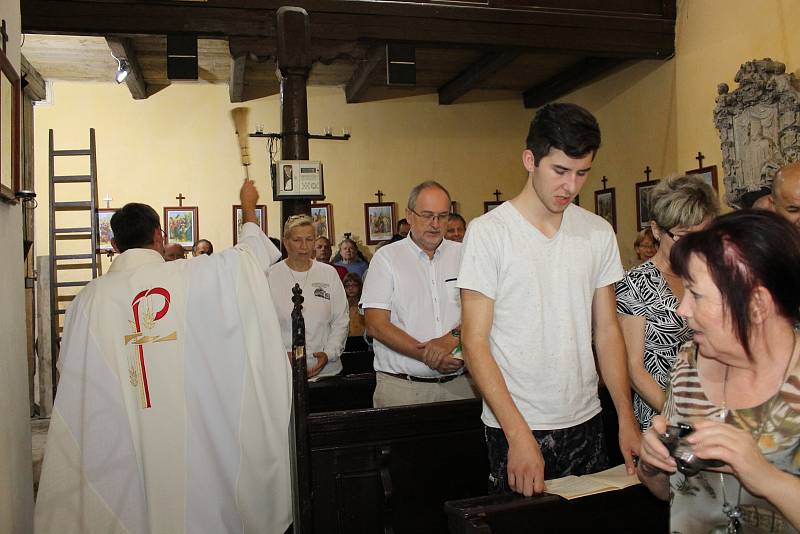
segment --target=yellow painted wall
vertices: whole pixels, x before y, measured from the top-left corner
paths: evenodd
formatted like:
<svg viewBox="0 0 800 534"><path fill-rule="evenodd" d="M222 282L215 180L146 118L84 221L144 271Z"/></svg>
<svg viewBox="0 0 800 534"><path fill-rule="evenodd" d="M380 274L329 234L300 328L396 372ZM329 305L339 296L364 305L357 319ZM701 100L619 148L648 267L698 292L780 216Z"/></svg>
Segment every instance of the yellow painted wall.
<svg viewBox="0 0 800 534"><path fill-rule="evenodd" d="M364 239L364 203L377 201L374 193L380 188L386 195L383 200L397 202L400 219L410 187L421 181L434 178L448 187L466 217L471 218L483 213L483 205L497 186L507 199L521 187L525 175L520 161L531 113L516 100L438 107L435 95L347 106L341 88L310 88L309 93L310 131L321 133L330 125L337 133L347 127L353 136L349 142L311 141L310 158L323 161L327 199L332 205L336 238L349 231ZM54 105L36 107L36 171L40 205L47 206L47 130L53 128L56 148L88 148L88 128L96 129L98 156L99 196L111 195L113 208L134 200L151 204L160 213L164 205L175 205L178 192L188 197L184 205L199 206L200 234L218 247L232 244L231 206L238 201L238 186L243 176L230 113L227 86L202 84L173 86L143 101L134 101L124 85L57 82L54 86ZM279 237L279 205L272 201L267 179L266 140L251 139L251 171L268 206L268 234ZM279 131L279 104L277 96L249 103L251 132L261 123L266 131ZM72 162L60 161L57 174L85 173L87 160ZM38 254L47 254L46 222L37 235ZM46 210L38 210L39 221L46 221Z"/></svg>
<svg viewBox="0 0 800 534"><path fill-rule="evenodd" d="M0 202L0 304L0 339L2 343L0 350L0 407L2 411L0 418L0 533L25 533L32 531L32 513L33 505L29 401L27 382L28 369L26 348L25 311L22 218L21 206ZM5 19L9 38L6 55L19 73L20 55L20 9L18 0L0 0L0 18Z"/></svg>

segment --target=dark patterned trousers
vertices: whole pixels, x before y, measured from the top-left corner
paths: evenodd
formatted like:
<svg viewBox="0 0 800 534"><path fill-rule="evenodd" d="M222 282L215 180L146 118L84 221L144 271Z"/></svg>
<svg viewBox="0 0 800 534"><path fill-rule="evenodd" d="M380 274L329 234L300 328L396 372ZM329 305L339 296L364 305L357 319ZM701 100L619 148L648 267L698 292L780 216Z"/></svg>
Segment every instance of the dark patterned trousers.
<svg viewBox="0 0 800 534"><path fill-rule="evenodd" d="M572 475L582 475L597 472L608 468L608 457L605 444L601 412L582 424L570 428L551 430L536 430L532 432L539 445L545 464L545 480ZM510 492L507 479L508 443L502 429L485 426L485 431L490 469L488 487L489 494Z"/></svg>

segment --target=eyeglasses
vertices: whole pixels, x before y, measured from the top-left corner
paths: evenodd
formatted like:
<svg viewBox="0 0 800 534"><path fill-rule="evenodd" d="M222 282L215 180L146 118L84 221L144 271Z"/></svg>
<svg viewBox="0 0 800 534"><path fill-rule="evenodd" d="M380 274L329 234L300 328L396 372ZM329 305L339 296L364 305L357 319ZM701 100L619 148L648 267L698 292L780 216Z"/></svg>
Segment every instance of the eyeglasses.
<svg viewBox="0 0 800 534"><path fill-rule="evenodd" d="M662 231L668 235L674 242L676 242L681 238L685 236L685 234L675 234L669 230L667 230L662 228Z"/></svg>
<svg viewBox="0 0 800 534"><path fill-rule="evenodd" d="M451 213L447 212L444 212L436 214L429 212L418 213L414 210L409 208L411 212L422 219L427 223L432 222L435 218L437 221L446 221Z"/></svg>

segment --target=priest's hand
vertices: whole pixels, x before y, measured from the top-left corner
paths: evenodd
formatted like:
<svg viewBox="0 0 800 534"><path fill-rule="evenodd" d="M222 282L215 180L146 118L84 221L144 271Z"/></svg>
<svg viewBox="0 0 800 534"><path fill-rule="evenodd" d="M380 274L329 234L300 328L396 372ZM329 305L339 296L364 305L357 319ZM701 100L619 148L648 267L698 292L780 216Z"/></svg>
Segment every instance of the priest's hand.
<svg viewBox="0 0 800 534"><path fill-rule="evenodd" d="M250 222L258 224L255 210L259 196L258 190L256 188L253 181L249 179L245 179L240 190L240 200L242 207L242 219L243 223Z"/></svg>
<svg viewBox="0 0 800 534"><path fill-rule="evenodd" d="M307 370L307 375L309 379L319 374L324 367L328 362L328 355L324 352L315 352L314 355L317 360L317 365L312 368Z"/></svg>
<svg viewBox="0 0 800 534"><path fill-rule="evenodd" d="M508 477L508 482L510 489L527 497L531 496L535 493L541 493L545 491L544 474L544 460L539 446L529 429L523 429L517 437L507 439L509 444L507 469Z"/></svg>

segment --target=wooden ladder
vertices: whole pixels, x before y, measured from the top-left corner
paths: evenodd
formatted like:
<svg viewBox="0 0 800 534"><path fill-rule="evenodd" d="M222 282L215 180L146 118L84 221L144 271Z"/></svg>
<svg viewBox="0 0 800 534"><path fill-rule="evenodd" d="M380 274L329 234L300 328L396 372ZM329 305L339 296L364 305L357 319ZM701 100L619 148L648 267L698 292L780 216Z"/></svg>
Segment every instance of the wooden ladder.
<svg viewBox="0 0 800 534"><path fill-rule="evenodd" d="M57 382L57 362L66 308L80 289L98 276L100 264L98 256L97 177L95 132L92 127L89 131L89 149L55 150L53 129L49 130L49 233L51 336L51 351L53 398L55 398ZM87 174L69 175L55 175L55 158L89 156L89 169ZM66 226L56 226L57 212L80 212L78 216L73 215L72 220L78 219L83 222ZM60 195L58 186L64 184L86 184L82 186L67 186L72 192L71 198L77 196L79 190L81 200L60 201L65 192L63 187ZM74 273L62 282L60 274L66 271ZM71 250L62 254L59 249L68 246Z"/></svg>

